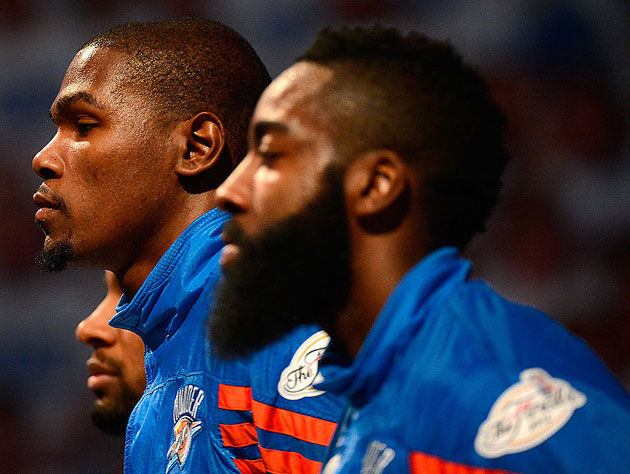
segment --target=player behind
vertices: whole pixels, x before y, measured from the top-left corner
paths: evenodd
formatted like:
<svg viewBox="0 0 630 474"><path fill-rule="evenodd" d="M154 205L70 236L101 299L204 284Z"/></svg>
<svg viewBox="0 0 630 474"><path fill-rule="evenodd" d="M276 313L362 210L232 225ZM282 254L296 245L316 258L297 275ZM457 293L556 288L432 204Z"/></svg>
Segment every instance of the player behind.
<svg viewBox="0 0 630 474"><path fill-rule="evenodd" d="M121 297L122 292L113 273L105 271L105 282L107 290L106 296L90 315L80 322L76 329L76 336L79 341L93 348L92 354L86 363L89 371L88 386L97 398L90 413L95 426L105 433L120 436L124 435L131 412L142 395L146 385L144 366L144 345L140 337L133 332L109 326L109 322L116 313L115 309Z"/></svg>
<svg viewBox="0 0 630 474"><path fill-rule="evenodd" d="M482 231L496 201L507 157L502 144L503 119L481 78L447 45L414 33L404 36L392 28L324 30L299 62L281 74L263 93L250 124L250 153L216 192L222 206L233 214L233 222L225 230L226 247L222 258L225 277L211 321L211 338L226 354L258 347L300 323L318 322L333 338L320 367L324 380L318 387L348 397L351 405L337 434L325 473L356 473L360 472L557 473L623 472L630 466L630 397L600 361L582 342L537 310L507 301L481 280L469 280L470 262L458 256L475 233Z"/></svg>
<svg viewBox="0 0 630 474"><path fill-rule="evenodd" d="M94 37L81 48L70 64L50 111L58 132L33 159L33 169L44 180L34 198L37 205L36 219L46 235L38 262L43 269L57 271L68 265L113 270L124 294L111 325L138 333L145 345L146 390L130 416L126 434L124 467L126 473L183 472L313 472L319 468L340 411L340 403L307 385L298 387L282 382L282 373L316 329L302 328L256 358L222 362L213 358L204 331L217 277L221 229L228 216L216 207L215 190L245 153L247 125L258 96L270 80L265 67L247 41L230 28L206 19L182 19L159 22L121 25Z"/></svg>

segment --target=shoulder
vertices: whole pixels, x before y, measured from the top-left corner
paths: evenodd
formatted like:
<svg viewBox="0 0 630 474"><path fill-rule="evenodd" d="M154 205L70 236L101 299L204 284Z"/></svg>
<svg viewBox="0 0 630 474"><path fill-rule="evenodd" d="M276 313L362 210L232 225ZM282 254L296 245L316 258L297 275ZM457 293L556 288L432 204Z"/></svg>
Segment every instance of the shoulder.
<svg viewBox="0 0 630 474"><path fill-rule="evenodd" d="M190 377L185 380L166 382L145 393L132 412L127 430L126 457L133 467L143 472L166 472L177 464L179 472L208 472L208 468L215 456L209 456L209 451L215 451L215 455L220 453L219 448L212 434L215 429L208 398L212 393L212 389L202 377Z"/></svg>
<svg viewBox="0 0 630 474"><path fill-rule="evenodd" d="M475 367L467 375L460 371L452 374L440 373L420 375L412 370L402 383L387 383L377 397L360 410L355 427L360 452L366 453L381 445L369 446L375 440L404 455L422 471L432 465L475 466L521 472L611 472L618 472L630 463L630 454L626 445L630 435L630 404L626 395L624 400L618 400L616 395L548 372L541 368L529 368L517 373L501 373L490 368Z"/></svg>
<svg viewBox="0 0 630 474"><path fill-rule="evenodd" d="M590 457L585 455L591 449L607 451L600 456L613 466L624 455L620 443L630 435L630 398L596 356L584 344L538 310L508 301L483 284L474 283L458 291L428 320L397 359L381 392L365 410L372 410L372 416L399 434L401 441L411 452L426 453L456 462L518 470L528 466L533 472L546 472L529 458L537 456L557 459L565 469L571 470L576 458L588 465Z"/></svg>
<svg viewBox="0 0 630 474"><path fill-rule="evenodd" d="M313 385L320 381L319 361L330 340L328 334L316 325L298 327L279 340L250 356L248 360L251 379L253 399L277 407L332 421L337 422L346 403L338 396L316 389Z"/></svg>
<svg viewBox="0 0 630 474"><path fill-rule="evenodd" d="M585 390L589 387L607 394L623 404L629 396L591 348L562 325L538 309L511 301L500 295L482 281L478 280L465 285L444 308L445 319L454 321L453 326L462 337L459 341L459 351L469 355L472 359L501 374L508 374L517 380L523 370L540 367L553 377L560 377ZM460 354L457 359L463 359Z"/></svg>

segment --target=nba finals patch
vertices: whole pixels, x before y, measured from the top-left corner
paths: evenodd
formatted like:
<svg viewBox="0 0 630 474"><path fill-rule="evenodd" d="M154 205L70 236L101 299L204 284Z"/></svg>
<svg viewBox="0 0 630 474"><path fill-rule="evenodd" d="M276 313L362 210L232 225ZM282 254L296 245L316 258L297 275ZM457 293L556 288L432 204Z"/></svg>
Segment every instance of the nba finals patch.
<svg viewBox="0 0 630 474"><path fill-rule="evenodd" d="M552 436L568 422L575 410L586 404L586 397L564 380L551 377L547 372L539 368L531 368L520 373L520 381L504 391L493 405L487 418L480 426L474 443L475 449L480 456L487 458L495 458L506 454L523 452L540 444Z"/></svg>
<svg viewBox="0 0 630 474"><path fill-rule="evenodd" d="M322 330L309 337L297 350L292 359L288 367L283 370L278 385L278 390L281 396L290 400L297 400L306 397L312 397L320 395L326 392L314 389L313 384L324 380L319 373L319 362L330 341L330 337L326 332Z"/></svg>
<svg viewBox="0 0 630 474"><path fill-rule="evenodd" d="M167 454L168 464L166 471L168 472L174 465L179 464L180 468L184 465L190 453L193 440L196 434L203 429L202 421L197 419L197 412L205 397L204 391L198 387L191 385L186 385L178 390L174 404L173 414L174 428L174 441L170 447Z"/></svg>

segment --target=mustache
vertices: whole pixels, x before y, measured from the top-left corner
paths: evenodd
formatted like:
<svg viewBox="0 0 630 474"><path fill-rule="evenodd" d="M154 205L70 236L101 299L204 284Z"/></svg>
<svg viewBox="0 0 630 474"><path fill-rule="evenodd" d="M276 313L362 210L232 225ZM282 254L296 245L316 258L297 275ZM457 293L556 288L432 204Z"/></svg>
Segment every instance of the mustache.
<svg viewBox="0 0 630 474"><path fill-rule="evenodd" d="M122 363L118 360L107 356L104 351L100 348L95 348L91 355L89 359L94 359L101 365L114 375L120 375L122 371Z"/></svg>
<svg viewBox="0 0 630 474"><path fill-rule="evenodd" d="M225 243L243 244L241 243L248 241L242 228L237 222L233 220L229 220L224 226L222 232L222 238Z"/></svg>

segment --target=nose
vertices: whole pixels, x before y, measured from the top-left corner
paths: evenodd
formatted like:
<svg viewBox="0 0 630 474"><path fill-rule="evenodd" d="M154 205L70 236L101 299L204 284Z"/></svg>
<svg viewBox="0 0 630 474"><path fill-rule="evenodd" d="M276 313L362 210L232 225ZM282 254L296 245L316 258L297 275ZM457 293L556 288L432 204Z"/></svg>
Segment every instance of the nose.
<svg viewBox="0 0 630 474"><path fill-rule="evenodd" d="M46 180L49 179L60 178L64 171L64 163L58 153L58 133L41 151L36 154L32 161L32 165L33 169L37 175Z"/></svg>
<svg viewBox="0 0 630 474"><path fill-rule="evenodd" d="M249 208L251 203L251 186L256 164L252 155L248 154L243 160L232 172L224 182L216 189L217 204L223 209L233 214L246 212Z"/></svg>
<svg viewBox="0 0 630 474"><path fill-rule="evenodd" d="M79 323L75 331L76 337L80 342L93 347L109 346L115 343L117 333L115 328L108 325L109 321L116 313L115 309L120 297L109 293L89 316Z"/></svg>

